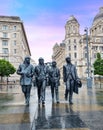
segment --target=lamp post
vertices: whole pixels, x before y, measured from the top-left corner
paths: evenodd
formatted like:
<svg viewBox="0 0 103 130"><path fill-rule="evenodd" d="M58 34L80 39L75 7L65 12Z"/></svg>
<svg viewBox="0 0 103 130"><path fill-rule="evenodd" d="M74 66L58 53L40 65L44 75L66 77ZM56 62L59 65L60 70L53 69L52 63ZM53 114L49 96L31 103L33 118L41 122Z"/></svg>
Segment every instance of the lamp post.
<svg viewBox="0 0 103 130"><path fill-rule="evenodd" d="M86 29L84 30L86 33L86 40L87 52L87 85L88 89L90 87L92 87L92 80L90 76L90 72L89 59L89 54L88 41L88 28L84 28Z"/></svg>

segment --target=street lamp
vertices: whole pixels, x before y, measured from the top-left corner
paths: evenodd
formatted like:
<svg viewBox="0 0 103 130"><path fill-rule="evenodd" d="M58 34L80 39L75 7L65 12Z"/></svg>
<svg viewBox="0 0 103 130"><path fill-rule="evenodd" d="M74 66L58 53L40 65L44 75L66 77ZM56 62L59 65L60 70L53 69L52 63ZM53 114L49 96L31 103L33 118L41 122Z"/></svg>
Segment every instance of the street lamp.
<svg viewBox="0 0 103 130"><path fill-rule="evenodd" d="M89 54L88 41L88 28L84 28L86 29L84 30L86 33L86 40L87 52L87 87L92 87L92 80L90 76L90 72L89 63Z"/></svg>

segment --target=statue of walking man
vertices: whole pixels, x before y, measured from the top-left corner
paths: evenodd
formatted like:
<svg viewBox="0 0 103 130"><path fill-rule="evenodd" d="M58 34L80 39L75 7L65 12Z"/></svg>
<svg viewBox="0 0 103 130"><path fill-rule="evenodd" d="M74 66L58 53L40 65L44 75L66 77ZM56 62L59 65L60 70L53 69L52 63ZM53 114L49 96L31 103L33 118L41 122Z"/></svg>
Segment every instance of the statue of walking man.
<svg viewBox="0 0 103 130"><path fill-rule="evenodd" d="M32 85L32 79L34 74L34 70L33 65L30 64L30 57L28 56L26 57L25 58L23 64L20 64L17 70L17 74L21 76L20 79L20 84L22 88L22 92L24 93L25 98L25 102L27 106L29 105L30 97L30 93Z"/></svg>
<svg viewBox="0 0 103 130"><path fill-rule="evenodd" d="M45 93L47 80L48 74L47 66L44 64L44 60L41 56L41 58L39 58L38 62L39 60L39 64L35 67L35 75L37 88L38 100L39 105L42 101L42 105L46 104L45 103Z"/></svg>
<svg viewBox="0 0 103 130"><path fill-rule="evenodd" d="M51 89L52 101L53 103L55 99L56 96L56 102L59 103L59 89L60 81L59 83L60 77L60 72L58 68L56 66L56 61L54 61L53 60L52 65L49 71L49 76Z"/></svg>
<svg viewBox="0 0 103 130"><path fill-rule="evenodd" d="M66 57L66 59L65 59L67 64L63 66L63 79L65 83L66 87L65 92L65 100L68 100L68 92L69 94L69 103L72 104L73 104L72 100L75 83L75 80L79 79L78 78L76 69L75 64L74 66L71 62L71 58L70 57ZM77 87L76 85L76 89L79 89Z"/></svg>

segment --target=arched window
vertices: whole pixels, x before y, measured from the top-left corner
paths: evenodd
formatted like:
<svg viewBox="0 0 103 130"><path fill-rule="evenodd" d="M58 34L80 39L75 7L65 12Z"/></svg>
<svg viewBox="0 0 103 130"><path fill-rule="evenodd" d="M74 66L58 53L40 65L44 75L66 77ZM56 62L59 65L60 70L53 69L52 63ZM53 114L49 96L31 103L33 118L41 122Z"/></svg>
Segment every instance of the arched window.
<svg viewBox="0 0 103 130"><path fill-rule="evenodd" d="M77 46L75 44L74 46L74 50L77 50Z"/></svg>
<svg viewBox="0 0 103 130"><path fill-rule="evenodd" d="M74 55L74 58L77 58L77 53L75 51Z"/></svg>
<svg viewBox="0 0 103 130"><path fill-rule="evenodd" d="M70 45L71 42L70 38L68 42Z"/></svg>
<svg viewBox="0 0 103 130"><path fill-rule="evenodd" d="M68 50L70 51L71 50L71 46L68 46Z"/></svg>
<svg viewBox="0 0 103 130"><path fill-rule="evenodd" d="M74 39L74 43L76 43L76 39Z"/></svg>

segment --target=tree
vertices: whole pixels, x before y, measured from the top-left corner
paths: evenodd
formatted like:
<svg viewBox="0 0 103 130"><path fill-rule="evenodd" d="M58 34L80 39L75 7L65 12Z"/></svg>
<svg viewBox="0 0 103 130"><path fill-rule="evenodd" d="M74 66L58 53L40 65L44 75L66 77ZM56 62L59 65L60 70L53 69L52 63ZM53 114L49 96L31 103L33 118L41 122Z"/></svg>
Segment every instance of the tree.
<svg viewBox="0 0 103 130"><path fill-rule="evenodd" d="M100 53L97 53L97 58L94 63L94 75L98 74L99 75L103 75L103 59L101 57Z"/></svg>
<svg viewBox="0 0 103 130"><path fill-rule="evenodd" d="M95 74L99 75L100 87L101 89L101 76L103 76L103 59L101 57L100 53L97 53L97 58L94 63L93 66L94 64L94 75L97 75Z"/></svg>
<svg viewBox="0 0 103 130"><path fill-rule="evenodd" d="M0 59L0 72L1 80L2 82L2 78L6 76L6 77L10 76L10 75L15 73L16 71L15 67L8 61L4 60L5 59Z"/></svg>

